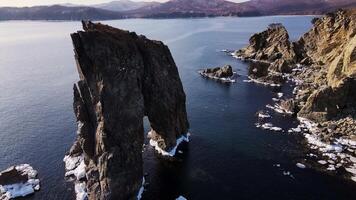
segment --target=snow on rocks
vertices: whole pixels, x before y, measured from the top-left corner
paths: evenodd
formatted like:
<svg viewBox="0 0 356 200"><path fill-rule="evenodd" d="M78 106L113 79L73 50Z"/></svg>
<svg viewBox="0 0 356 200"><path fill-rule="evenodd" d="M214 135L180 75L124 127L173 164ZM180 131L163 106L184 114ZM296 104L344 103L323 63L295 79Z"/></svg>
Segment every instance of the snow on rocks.
<svg viewBox="0 0 356 200"><path fill-rule="evenodd" d="M262 112L258 112L258 116L257 114L258 118L264 119L267 118L271 118L271 116L267 113Z"/></svg>
<svg viewBox="0 0 356 200"><path fill-rule="evenodd" d="M78 156L74 156L66 155L63 160L65 164L66 173L65 174L66 177L73 177L74 179L74 183L76 196L76 200L84 200L88 199L88 195L86 189L86 181L85 183L86 176L86 172L85 170L86 166L84 160L84 156L82 155Z"/></svg>
<svg viewBox="0 0 356 200"><path fill-rule="evenodd" d="M276 103L276 104L273 105L273 106L269 104L266 105L266 107L273 110L278 113L285 114L287 114L292 115L293 113L293 112L286 110L280 106L280 105Z"/></svg>
<svg viewBox="0 0 356 200"><path fill-rule="evenodd" d="M325 164L329 163L324 160L319 160L318 163L322 165L327 165Z"/></svg>
<svg viewBox="0 0 356 200"><path fill-rule="evenodd" d="M272 123L265 123L263 124L257 123L255 124L257 128L260 128L264 130L267 130L279 132L283 131L283 129L279 127L275 127Z"/></svg>
<svg viewBox="0 0 356 200"><path fill-rule="evenodd" d="M266 86L277 87L281 87L281 84L272 83L268 82L260 81L262 80L255 79L250 76L247 77L250 79L246 80L243 80L243 82L251 82L264 85Z"/></svg>
<svg viewBox="0 0 356 200"><path fill-rule="evenodd" d="M145 179L143 176L142 184L140 188L137 196L137 200L140 200L142 197L143 192L144 192Z"/></svg>
<svg viewBox="0 0 356 200"><path fill-rule="evenodd" d="M156 151L160 154L164 156L173 157L175 156L178 146L183 142L189 142L190 133L187 133L186 136L182 135L181 137L177 139L176 144L172 149L168 152L159 147L158 142L152 139L149 140L150 145L155 148ZM151 130L148 134L148 136L149 138L152 133Z"/></svg>
<svg viewBox="0 0 356 200"><path fill-rule="evenodd" d="M297 163L296 165L298 168L305 169L307 167L305 165L301 163Z"/></svg>
<svg viewBox="0 0 356 200"><path fill-rule="evenodd" d="M88 196L86 190L86 183L84 182L76 182L75 185L76 200L84 200L88 199Z"/></svg>
<svg viewBox="0 0 356 200"><path fill-rule="evenodd" d="M178 196L180 197L176 198L176 200L188 200L184 197L182 196Z"/></svg>
<svg viewBox="0 0 356 200"><path fill-rule="evenodd" d="M76 180L80 180L84 178L86 173L85 170L84 156L83 155L75 157L74 157L67 155L66 155L63 160L65 163L65 167L67 172L65 174L66 177L73 176L75 176Z"/></svg>
<svg viewBox="0 0 356 200"><path fill-rule="evenodd" d="M1 172L0 173L0 200L6 200L13 199L19 197L24 197L28 195L32 194L40 189L40 181L37 177L38 173L33 167L28 164L20 164L22 165L13 166Z"/></svg>

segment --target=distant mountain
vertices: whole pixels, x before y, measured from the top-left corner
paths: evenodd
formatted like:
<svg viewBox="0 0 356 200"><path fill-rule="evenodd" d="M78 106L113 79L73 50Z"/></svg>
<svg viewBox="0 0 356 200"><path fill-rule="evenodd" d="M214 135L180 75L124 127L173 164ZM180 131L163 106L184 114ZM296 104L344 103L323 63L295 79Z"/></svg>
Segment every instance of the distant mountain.
<svg viewBox="0 0 356 200"><path fill-rule="evenodd" d="M125 11L134 10L142 8L152 8L157 6L161 4L160 3L152 1L153 2L140 2L128 0L121 0L117 1L114 1L106 3L92 5L92 7L104 9L114 11Z"/></svg>
<svg viewBox="0 0 356 200"><path fill-rule="evenodd" d="M69 4L49 6L41 6L17 8L6 7L0 8L0 20L80 20L84 19L97 20L102 20L126 18L166 18L224 16L252 16L275 15L286 15L323 14L341 8L349 8L356 7L356 0L252 0L241 3L235 3L223 0L171 0L165 3L149 2L135 2L128 0L121 0L107 3L88 6Z"/></svg>
<svg viewBox="0 0 356 200"><path fill-rule="evenodd" d="M101 20L118 19L122 18L122 14L120 13L106 10L89 7L69 7L57 5L52 6L46 6L24 7L20 8L10 7L4 7L0 8L0 20L81 20L85 19L90 20Z"/></svg>
<svg viewBox="0 0 356 200"><path fill-rule="evenodd" d="M239 15L258 15L258 13L255 13L253 8L248 5L239 4L228 1L222 0L172 0L165 3L161 3L161 4L153 8L143 8L135 10L128 12L130 14L137 17L188 17L211 16L216 16Z"/></svg>
<svg viewBox="0 0 356 200"><path fill-rule="evenodd" d="M244 5L256 10L262 15L284 15L282 14L290 15L294 14L298 15L307 14L322 14L336 10L340 8L347 8L356 7L356 0L253 0L246 2L239 4Z"/></svg>
<svg viewBox="0 0 356 200"><path fill-rule="evenodd" d="M127 12L136 17L151 17L155 18L166 17L186 17L209 16L251 16L291 14L322 14L340 8L345 8L356 7L356 0L252 0L241 3L235 3L223 0L173 0L161 4L153 8L143 8Z"/></svg>

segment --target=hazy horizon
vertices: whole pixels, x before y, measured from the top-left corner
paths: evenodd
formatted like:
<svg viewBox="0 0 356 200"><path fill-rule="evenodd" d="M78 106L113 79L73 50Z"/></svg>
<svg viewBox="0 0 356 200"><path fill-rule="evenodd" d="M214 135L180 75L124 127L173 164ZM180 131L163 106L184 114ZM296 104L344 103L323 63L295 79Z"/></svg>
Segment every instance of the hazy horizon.
<svg viewBox="0 0 356 200"><path fill-rule="evenodd" d="M64 3L78 4L88 5L104 3L114 1L116 0L2 0L0 3L0 7L10 6L13 7L34 6L41 5L66 4ZM133 1L144 1L148 2L152 1L161 2L166 2L170 0L130 0ZM228 0L226 1L239 2L243 2L248 0Z"/></svg>

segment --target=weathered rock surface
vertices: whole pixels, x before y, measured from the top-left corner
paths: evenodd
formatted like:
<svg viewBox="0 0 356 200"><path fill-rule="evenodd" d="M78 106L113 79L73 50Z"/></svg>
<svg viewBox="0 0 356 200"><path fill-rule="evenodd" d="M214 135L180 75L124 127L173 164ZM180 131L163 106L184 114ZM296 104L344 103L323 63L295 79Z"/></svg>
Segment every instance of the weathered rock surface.
<svg viewBox="0 0 356 200"><path fill-rule="evenodd" d="M296 113L301 124L296 128L289 129L288 133L302 133L311 149L317 150L320 154L323 160L317 161L318 165L325 165L327 171L335 171L342 176L347 171L346 175L356 182L356 134L355 130L356 120L356 9L350 10L340 10L312 20L313 28L301 37L299 41L293 43L288 40L282 28L269 27L267 31L254 35L250 40L250 46L236 52L233 56L243 59L253 59L257 66L250 68L250 77L260 80L270 80L271 76L278 74L288 80L295 82L296 86L293 91L294 98L286 100L281 100L273 106L265 106L280 113ZM268 63L263 66L259 62ZM272 124L266 124L267 129Z"/></svg>
<svg viewBox="0 0 356 200"><path fill-rule="evenodd" d="M90 200L123 199L136 199L137 195L142 184L143 173L142 168L142 149L144 137L143 117L148 116L155 140L159 141L161 149L168 151L176 145L176 140L188 132L189 124L187 118L185 103L185 95L176 66L169 50L162 42L149 40L143 36L139 36L132 32L124 31L104 25L87 22L83 22L83 30L71 35L72 37L80 80L74 87L74 109L78 125L78 140L70 151L74 156L83 153L86 167L87 191Z"/></svg>
<svg viewBox="0 0 356 200"><path fill-rule="evenodd" d="M356 30L356 11L355 10L342 10L332 13L330 13L320 18L313 19L313 28L308 32L295 44L298 48L300 54L304 57L309 57L314 63L318 63L326 66L328 73L327 79L330 86L337 86L342 80L344 78L356 73L356 52L355 48L356 44L356 36L355 38Z"/></svg>
<svg viewBox="0 0 356 200"><path fill-rule="evenodd" d="M249 60L254 60L256 64L251 64L249 72L250 78L256 80L261 83L276 84L282 84L286 73L291 74L300 81L296 95L296 103L301 111L297 115L309 119L316 121L327 121L336 117L348 116L355 106L356 99L354 94L356 77L356 9L352 10L341 10L313 20L314 25L312 29L301 37L300 41L294 42L289 41L288 31L280 24L271 24L266 31L253 35L250 39L250 44L246 47L240 50L236 51L233 55L238 58ZM300 65L304 66L304 69L294 70Z"/></svg>
<svg viewBox="0 0 356 200"><path fill-rule="evenodd" d="M245 59L252 59L260 61L273 62L277 60L282 59L286 61L295 62L296 60L296 55L292 44L289 40L289 35L285 27L281 24L269 24L268 29L260 33L257 33L252 36L249 41L250 44L246 47L242 49L235 52L235 55L241 57Z"/></svg>
<svg viewBox="0 0 356 200"><path fill-rule="evenodd" d="M210 68L202 70L201 73L206 75L209 76L220 78L228 78L232 76L233 76L233 71L231 66L230 65L226 65L222 67Z"/></svg>
<svg viewBox="0 0 356 200"><path fill-rule="evenodd" d="M289 35L285 27L281 24L270 24L266 30L260 33L257 33L252 36L249 41L250 44L246 47L242 49L238 50L234 52L234 56L240 58L244 60L249 60L268 63L271 64L267 66L269 71L279 72L283 73L291 71L291 65L296 63L298 58L295 52L293 43L289 42Z"/></svg>
<svg viewBox="0 0 356 200"><path fill-rule="evenodd" d="M355 94L356 80L356 9L346 11L342 10L328 14L321 18L313 20L314 24L313 28L302 37L295 45L298 47L300 56L311 59L314 64L310 67L311 71L307 70L299 75L301 77L308 73L309 80L304 81L304 86L310 90L315 90L308 98L306 103L297 116L308 118L317 121L325 121L330 120L336 117L343 117L339 114L345 113L344 117L348 115L350 110L356 107L356 98Z"/></svg>

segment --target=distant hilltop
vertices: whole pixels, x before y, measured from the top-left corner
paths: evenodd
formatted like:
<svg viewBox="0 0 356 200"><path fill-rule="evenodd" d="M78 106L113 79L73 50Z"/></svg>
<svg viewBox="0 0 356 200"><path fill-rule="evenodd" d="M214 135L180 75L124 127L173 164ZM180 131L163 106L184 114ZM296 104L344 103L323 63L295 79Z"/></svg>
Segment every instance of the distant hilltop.
<svg viewBox="0 0 356 200"><path fill-rule="evenodd" d="M264 0L252 0L241 3L236 3L223 0L171 0L165 3L153 2L139 2L127 0L120 0L107 3L92 5L85 5L67 4L44 6L22 7L0 7L0 20L93 20L106 20L128 18L175 18L198 17L235 16L255 16L278 15L317 15L322 14L342 8L351 8L356 7L356 0Z"/></svg>

